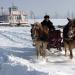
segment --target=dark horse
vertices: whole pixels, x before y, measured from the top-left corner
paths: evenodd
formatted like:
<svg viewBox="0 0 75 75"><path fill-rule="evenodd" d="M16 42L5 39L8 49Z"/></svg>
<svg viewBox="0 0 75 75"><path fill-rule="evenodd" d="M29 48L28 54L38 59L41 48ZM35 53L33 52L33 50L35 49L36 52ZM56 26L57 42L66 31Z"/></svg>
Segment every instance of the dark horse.
<svg viewBox="0 0 75 75"><path fill-rule="evenodd" d="M67 18L69 22L68 23L65 27L64 25L63 32L63 39L65 51L65 55L66 55L67 49L68 48L70 53L70 57L72 60L73 56L72 49L75 48L75 19L72 19L72 20L68 18Z"/></svg>

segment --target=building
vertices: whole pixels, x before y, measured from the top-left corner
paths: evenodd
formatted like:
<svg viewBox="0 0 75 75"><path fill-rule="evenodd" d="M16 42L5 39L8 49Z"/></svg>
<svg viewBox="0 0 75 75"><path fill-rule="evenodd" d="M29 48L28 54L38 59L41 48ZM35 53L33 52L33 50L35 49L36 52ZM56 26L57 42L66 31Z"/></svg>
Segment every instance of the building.
<svg viewBox="0 0 75 75"><path fill-rule="evenodd" d="M8 14L4 14L0 15L0 23L2 24L3 23L7 23L13 26L18 25L26 25L28 22L27 16L28 17L26 13L22 11L18 10L19 9L15 6L13 6L9 8L9 13Z"/></svg>

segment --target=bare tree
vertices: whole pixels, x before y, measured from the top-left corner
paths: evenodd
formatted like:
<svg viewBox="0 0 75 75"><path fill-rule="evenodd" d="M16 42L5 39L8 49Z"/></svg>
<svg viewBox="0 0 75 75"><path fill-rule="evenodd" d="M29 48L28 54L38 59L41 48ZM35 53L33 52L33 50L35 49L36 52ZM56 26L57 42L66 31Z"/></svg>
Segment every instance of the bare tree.
<svg viewBox="0 0 75 75"><path fill-rule="evenodd" d="M1 15L3 15L4 8L2 6L1 9Z"/></svg>
<svg viewBox="0 0 75 75"><path fill-rule="evenodd" d="M56 20L59 16L57 12L56 11L54 17Z"/></svg>
<svg viewBox="0 0 75 75"><path fill-rule="evenodd" d="M67 16L69 18L71 18L70 11L68 9Z"/></svg>
<svg viewBox="0 0 75 75"><path fill-rule="evenodd" d="M30 17L31 19L35 19L35 15L33 11L30 11Z"/></svg>
<svg viewBox="0 0 75 75"><path fill-rule="evenodd" d="M73 11L71 14L71 18L75 18L75 15Z"/></svg>

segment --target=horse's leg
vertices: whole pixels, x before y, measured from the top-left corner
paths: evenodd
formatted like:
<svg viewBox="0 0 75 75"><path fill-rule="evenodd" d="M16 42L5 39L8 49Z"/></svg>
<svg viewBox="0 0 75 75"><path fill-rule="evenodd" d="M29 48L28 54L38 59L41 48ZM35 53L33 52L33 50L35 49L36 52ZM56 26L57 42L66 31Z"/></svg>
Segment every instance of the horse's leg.
<svg viewBox="0 0 75 75"><path fill-rule="evenodd" d="M37 47L37 52L36 50L37 58L38 60L39 52L39 47Z"/></svg>
<svg viewBox="0 0 75 75"><path fill-rule="evenodd" d="M44 42L40 41L39 41L38 45L39 43L39 47L38 51L39 55L43 57L43 51L44 53L43 48L43 43Z"/></svg>
<svg viewBox="0 0 75 75"><path fill-rule="evenodd" d="M67 56L67 51L65 46L65 56Z"/></svg>
<svg viewBox="0 0 75 75"><path fill-rule="evenodd" d="M42 57L45 58L46 56L46 52L47 46L47 42L43 42L42 40Z"/></svg>
<svg viewBox="0 0 75 75"><path fill-rule="evenodd" d="M50 47L48 42L47 45L47 49L50 50Z"/></svg>
<svg viewBox="0 0 75 75"><path fill-rule="evenodd" d="M46 51L48 43L49 42L44 42L44 54L46 58Z"/></svg>
<svg viewBox="0 0 75 75"><path fill-rule="evenodd" d="M37 58L38 60L39 53L39 49L37 49Z"/></svg>
<svg viewBox="0 0 75 75"><path fill-rule="evenodd" d="M70 56L71 60L73 57L72 48L72 44L73 43L69 42L69 46Z"/></svg>
<svg viewBox="0 0 75 75"><path fill-rule="evenodd" d="M61 43L60 42L57 46L57 50L62 51L61 47Z"/></svg>
<svg viewBox="0 0 75 75"><path fill-rule="evenodd" d="M40 57L40 45L39 41L36 41L36 45L37 51L36 50L37 58L37 60L39 55Z"/></svg>
<svg viewBox="0 0 75 75"><path fill-rule="evenodd" d="M44 46L44 42L42 40L42 46L41 44L42 50L42 57L45 58L45 51Z"/></svg>
<svg viewBox="0 0 75 75"><path fill-rule="evenodd" d="M67 55L67 51L66 46L67 48L67 44L68 43L64 42L64 46L65 52L65 57Z"/></svg>

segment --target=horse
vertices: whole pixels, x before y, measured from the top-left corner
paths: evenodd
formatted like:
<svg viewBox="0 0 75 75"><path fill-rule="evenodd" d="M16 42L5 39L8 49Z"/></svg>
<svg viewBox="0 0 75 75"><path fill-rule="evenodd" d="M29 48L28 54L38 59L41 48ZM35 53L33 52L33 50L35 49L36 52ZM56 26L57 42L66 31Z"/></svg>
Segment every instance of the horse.
<svg viewBox="0 0 75 75"><path fill-rule="evenodd" d="M71 60L73 58L73 54L72 49L75 48L75 19L71 19L67 18L68 20L68 21L67 25L64 26L63 31L63 40L65 51L65 57L67 54L67 47L69 49L70 55Z"/></svg>
<svg viewBox="0 0 75 75"><path fill-rule="evenodd" d="M49 30L49 29L46 25L42 25L41 23L36 22L35 24L34 22L33 33L34 37L34 41L32 42L34 42L36 47L37 47L37 57L40 56L41 56L45 57L46 55L46 50L50 50L50 48L57 48L57 50L61 51L61 43L62 37L61 39L61 34L60 30Z"/></svg>
<svg viewBox="0 0 75 75"><path fill-rule="evenodd" d="M35 42L34 40L35 44L35 45L37 49L37 59L38 57L38 56L42 56L44 59L46 55L46 51L48 42L47 42L49 30L48 27L45 26L40 23L37 22L35 23L34 24L33 32L34 31L33 33L34 37Z"/></svg>

